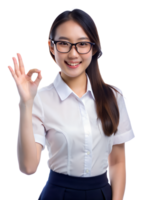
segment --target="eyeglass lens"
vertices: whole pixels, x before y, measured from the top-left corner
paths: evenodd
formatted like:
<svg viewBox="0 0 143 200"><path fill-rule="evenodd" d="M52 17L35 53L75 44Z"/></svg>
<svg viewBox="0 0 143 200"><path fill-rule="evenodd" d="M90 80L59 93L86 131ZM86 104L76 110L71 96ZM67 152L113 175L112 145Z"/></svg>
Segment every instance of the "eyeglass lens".
<svg viewBox="0 0 143 200"><path fill-rule="evenodd" d="M76 45L76 46L79 53L86 53L90 51L91 45L90 43L85 42L81 42ZM61 52L65 53L69 51L71 47L71 44L66 42L64 42L60 41L62 42L57 42L56 47L57 45L57 50Z"/></svg>

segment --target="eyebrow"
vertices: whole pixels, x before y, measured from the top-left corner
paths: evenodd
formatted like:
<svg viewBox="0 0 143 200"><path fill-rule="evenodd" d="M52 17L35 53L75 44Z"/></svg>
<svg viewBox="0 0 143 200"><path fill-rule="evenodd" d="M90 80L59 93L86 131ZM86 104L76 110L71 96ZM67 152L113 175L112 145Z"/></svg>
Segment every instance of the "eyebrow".
<svg viewBox="0 0 143 200"><path fill-rule="evenodd" d="M85 37L80 37L82 38L78 38L77 40L88 39L89 41L89 38ZM59 39L63 39L70 40L69 38L65 37L61 36L63 37L59 37Z"/></svg>

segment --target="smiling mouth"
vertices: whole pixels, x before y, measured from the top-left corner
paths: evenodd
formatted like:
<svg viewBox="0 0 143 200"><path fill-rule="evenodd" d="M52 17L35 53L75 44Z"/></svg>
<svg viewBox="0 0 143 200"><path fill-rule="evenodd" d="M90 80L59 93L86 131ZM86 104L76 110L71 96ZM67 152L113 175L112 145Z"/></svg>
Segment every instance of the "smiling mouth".
<svg viewBox="0 0 143 200"><path fill-rule="evenodd" d="M74 69L79 67L82 62L80 62L75 65L69 65L65 60L65 64L70 68Z"/></svg>
<svg viewBox="0 0 143 200"><path fill-rule="evenodd" d="M75 66L78 65L83 62L82 61L81 62L77 63L75 65L71 65L71 66ZM69 63L67 63L67 61L65 61L66 64L70 65ZM74 63L73 63L74 64Z"/></svg>

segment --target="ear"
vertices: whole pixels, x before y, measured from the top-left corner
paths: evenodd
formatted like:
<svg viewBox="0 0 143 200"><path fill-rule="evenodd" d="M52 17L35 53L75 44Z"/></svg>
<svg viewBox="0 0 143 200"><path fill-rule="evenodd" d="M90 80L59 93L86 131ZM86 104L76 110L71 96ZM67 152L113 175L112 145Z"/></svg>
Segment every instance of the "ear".
<svg viewBox="0 0 143 200"><path fill-rule="evenodd" d="M92 55L93 56L97 51L95 48L93 48Z"/></svg>
<svg viewBox="0 0 143 200"><path fill-rule="evenodd" d="M48 40L48 42L49 48L52 54L55 55L54 50L54 45L51 46L51 40Z"/></svg>

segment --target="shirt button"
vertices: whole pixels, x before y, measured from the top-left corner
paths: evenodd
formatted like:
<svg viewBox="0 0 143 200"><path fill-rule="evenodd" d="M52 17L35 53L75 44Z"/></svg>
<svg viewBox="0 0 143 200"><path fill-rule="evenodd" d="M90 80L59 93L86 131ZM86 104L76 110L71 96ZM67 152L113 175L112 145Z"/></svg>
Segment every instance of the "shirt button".
<svg viewBox="0 0 143 200"><path fill-rule="evenodd" d="M91 152L87 151L87 155L91 154L89 153Z"/></svg>
<svg viewBox="0 0 143 200"><path fill-rule="evenodd" d="M86 173L90 172L88 171L90 170L86 169Z"/></svg>

